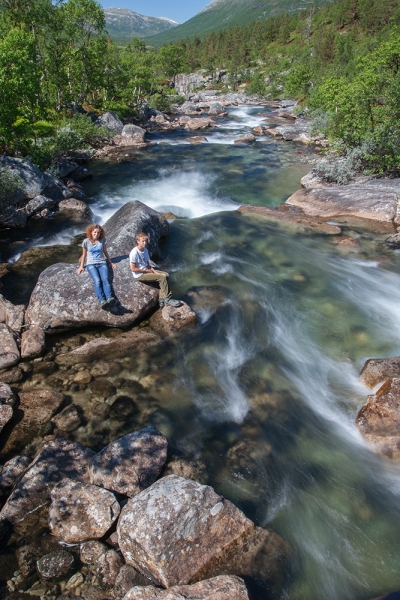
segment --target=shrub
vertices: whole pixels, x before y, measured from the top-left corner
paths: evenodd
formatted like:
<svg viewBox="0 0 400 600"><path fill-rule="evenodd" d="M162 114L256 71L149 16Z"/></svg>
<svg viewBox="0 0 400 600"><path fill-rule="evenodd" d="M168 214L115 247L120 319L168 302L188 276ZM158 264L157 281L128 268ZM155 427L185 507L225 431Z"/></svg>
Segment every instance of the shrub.
<svg viewBox="0 0 400 600"><path fill-rule="evenodd" d="M24 183L22 179L18 174L13 172L7 167L2 167L4 168L0 168L0 205L14 192L23 187Z"/></svg>

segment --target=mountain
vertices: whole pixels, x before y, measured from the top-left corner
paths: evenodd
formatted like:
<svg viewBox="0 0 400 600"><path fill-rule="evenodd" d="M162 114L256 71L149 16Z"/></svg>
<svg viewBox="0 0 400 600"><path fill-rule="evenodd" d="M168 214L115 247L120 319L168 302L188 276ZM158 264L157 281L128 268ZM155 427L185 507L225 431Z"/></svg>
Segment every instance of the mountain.
<svg viewBox="0 0 400 600"><path fill-rule="evenodd" d="M173 42L180 39L197 35L202 36L207 33L230 27L236 24L243 25L258 19L264 19L285 12L301 11L310 5L310 0L214 0L193 17L181 25L157 35L146 38L147 42L157 47L169 42ZM330 0L317 0L314 4L322 4Z"/></svg>
<svg viewBox="0 0 400 600"><path fill-rule="evenodd" d="M165 17L158 18L141 15L131 10L123 8L106 8L104 12L106 23L106 28L110 36L114 41L125 44L133 37L142 38L159 34L177 26L179 23Z"/></svg>

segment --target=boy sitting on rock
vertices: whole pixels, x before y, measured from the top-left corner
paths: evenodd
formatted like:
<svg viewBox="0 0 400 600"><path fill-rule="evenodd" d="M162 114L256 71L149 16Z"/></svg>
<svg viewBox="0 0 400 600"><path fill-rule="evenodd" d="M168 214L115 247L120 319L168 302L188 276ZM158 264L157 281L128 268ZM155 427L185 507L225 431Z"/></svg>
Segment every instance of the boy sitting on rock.
<svg viewBox="0 0 400 600"><path fill-rule="evenodd" d="M143 232L139 232L136 236L136 247L133 248L129 256L133 277L142 282L158 282L160 287L159 302L160 307L169 306L177 307L181 305L181 302L172 298L167 279L169 274L151 266L150 257L149 253L147 249L148 238L147 234Z"/></svg>

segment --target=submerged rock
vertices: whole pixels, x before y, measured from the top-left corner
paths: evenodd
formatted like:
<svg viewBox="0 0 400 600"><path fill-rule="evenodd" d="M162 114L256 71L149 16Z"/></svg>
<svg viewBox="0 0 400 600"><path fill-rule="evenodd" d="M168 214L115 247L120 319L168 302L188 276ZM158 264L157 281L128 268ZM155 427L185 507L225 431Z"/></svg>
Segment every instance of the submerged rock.
<svg viewBox="0 0 400 600"><path fill-rule="evenodd" d="M166 439L155 427L147 427L139 431L134 432L112 442L94 457L92 462L91 477L91 483L128 496L132 497L153 484L161 472L166 461L168 444Z"/></svg>
<svg viewBox="0 0 400 600"><path fill-rule="evenodd" d="M100 487L69 480L64 480L54 487L51 493L51 504L49 512L49 526L52 534L67 543L73 543L102 538L111 527L120 514L120 507L113 493Z"/></svg>
<svg viewBox="0 0 400 600"><path fill-rule="evenodd" d="M64 395L54 390L31 390L33 391L21 392L19 395L19 405L16 414L17 423L8 437L4 450L5 452L9 452L16 448L21 448L28 443L34 438L40 435L43 426L50 421L53 416L61 406L64 401Z"/></svg>
<svg viewBox="0 0 400 600"><path fill-rule="evenodd" d="M268 221L301 233L313 233L325 235L337 235L341 233L340 227L317 220L308 216L301 211L292 210L286 211L259 206L247 205L243 205L238 208L238 211L246 214L256 215Z"/></svg>
<svg viewBox="0 0 400 600"><path fill-rule="evenodd" d="M2 471L0 477L0 497L8 494L11 490L15 484L17 480L27 468L31 461L27 456L22 455L14 457L5 463Z"/></svg>
<svg viewBox="0 0 400 600"><path fill-rule="evenodd" d="M353 184L324 188L317 188L297 191L286 201L286 205L299 207L306 216L327 221L332 220L349 227L359 227L380 233L395 232L395 221L397 214L397 192L396 185L387 183L383 179L379 186L374 180L361 184Z"/></svg>
<svg viewBox="0 0 400 600"><path fill-rule="evenodd" d="M360 431L373 450L385 457L400 461L400 378L393 378L386 381L377 391L374 395L369 396L366 405L362 407L357 416L356 423Z"/></svg>
<svg viewBox="0 0 400 600"><path fill-rule="evenodd" d="M235 574L236 569L247 563L249 548L247 541L257 534L255 526L243 513L227 500L216 494L212 488L175 475L171 475L161 479L129 501L122 511L118 525L119 545L126 561L156 584L166 587L193 582L222 573ZM254 544L250 544L250 555L252 560ZM266 536L276 536L267 531ZM283 540L277 536L283 546Z"/></svg>
<svg viewBox="0 0 400 600"><path fill-rule="evenodd" d="M15 524L23 520L28 515L49 502L51 492L55 485L65 478L69 478L78 481L89 483L89 469L94 452L76 443L68 441L62 438L57 438L53 441L44 443L38 454L13 491L0 513L0 518Z"/></svg>
<svg viewBox="0 0 400 600"><path fill-rule="evenodd" d="M235 144L251 144L255 142L256 140L255 136L251 133L248 133L235 140L234 141Z"/></svg>
<svg viewBox="0 0 400 600"><path fill-rule="evenodd" d="M191 585L181 585L173 586L167 590L163 590L153 587L136 587L130 590L126 595L123 600L249 600L247 589L243 580L238 577L223 575Z"/></svg>

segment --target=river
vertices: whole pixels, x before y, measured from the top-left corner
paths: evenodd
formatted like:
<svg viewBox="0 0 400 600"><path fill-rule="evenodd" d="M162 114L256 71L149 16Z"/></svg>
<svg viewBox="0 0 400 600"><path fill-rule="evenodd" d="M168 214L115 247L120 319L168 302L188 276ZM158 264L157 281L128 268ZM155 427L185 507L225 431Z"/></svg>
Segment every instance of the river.
<svg viewBox="0 0 400 600"><path fill-rule="evenodd" d="M303 146L264 137L251 146L234 146L234 139L263 122L269 109L248 106L229 108L229 118L220 119L217 130L205 134L209 143L193 145L186 139L192 135L183 130L149 135L158 144L130 155L123 164L97 163L92 168L94 178L86 187L95 216L102 224L125 202L137 199L156 209L180 217L170 222L169 240L162 244L162 267L171 273L170 281L175 297L195 299L200 326L177 344L172 343L145 355L131 355L119 360L115 375L108 378L116 388L122 412L113 411L107 422L93 416L71 434L71 438L96 449L123 434L149 424L157 426L167 437L173 454L205 462L209 484L239 507L257 524L280 533L294 549L284 571L283 581L273 585L257 580L249 582L254 600L365 600L400 588L399 560L400 526L400 466L379 458L368 449L355 425L355 417L369 392L358 382L358 374L366 358L400 355L399 253L386 250L380 237L350 231L359 243L359 253L340 253L329 237L292 234L254 217L234 211L242 203L277 206L299 187L299 179L310 169ZM10 259L17 259L22 248L34 244L62 244L78 232L75 225L67 229L33 233ZM91 401L87 391L71 384L68 393L84 411ZM143 394L129 393L127 382L141 382ZM68 336L59 336L54 343L68 347ZM39 378L33 383L39 387L47 382Z"/></svg>

